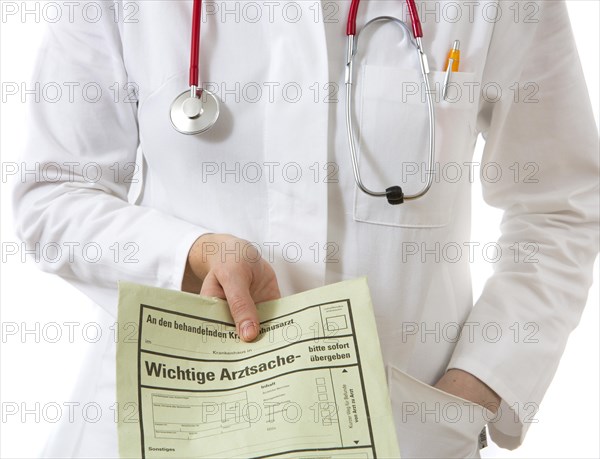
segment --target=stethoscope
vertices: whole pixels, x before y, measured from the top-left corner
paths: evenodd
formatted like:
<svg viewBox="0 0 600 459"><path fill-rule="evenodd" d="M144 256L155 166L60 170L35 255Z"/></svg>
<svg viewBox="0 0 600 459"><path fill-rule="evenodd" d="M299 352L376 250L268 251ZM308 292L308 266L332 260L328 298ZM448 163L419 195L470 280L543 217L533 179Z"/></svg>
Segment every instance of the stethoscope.
<svg viewBox="0 0 600 459"><path fill-rule="evenodd" d="M189 90L183 92L172 103L170 109L170 118L173 126L178 132L189 135L202 133L214 126L219 116L220 108L218 99L213 93L199 86L199 62L201 11L201 0L193 0L191 47L189 78Z"/></svg>
<svg viewBox="0 0 600 459"><path fill-rule="evenodd" d="M428 172L426 185L419 191L413 194L405 194L400 186L392 186L383 191L374 191L364 185L361 176L355 145L355 139L352 113L353 61L358 49L359 34L356 30L356 18L360 0L352 0L349 12L346 31L347 39L347 51L345 76L346 94L346 125L354 176L357 186L366 194L376 197L386 197L390 204L400 204L407 200L413 200L424 196L430 188L433 182L433 174ZM427 57L423 50L421 39L423 35L420 21L414 0L406 0L412 26L412 35L406 23L399 19L388 16L381 16L370 20L363 26L362 31L373 24L380 22L386 22L390 21L399 25L405 36L409 37L410 43L414 45L418 55L427 101L429 121L429 147L428 170L433 171L435 159L435 114L430 86L428 78L429 70Z"/></svg>
<svg viewBox="0 0 600 459"><path fill-rule="evenodd" d="M193 0L191 50L189 80L190 89L180 94L173 102L170 109L171 122L177 131L189 135L203 133L215 125L219 115L219 101L213 93L199 86L199 70L198 61L200 42L201 0ZM399 204L407 200L414 200L425 195L433 183L433 174L427 174L427 182L421 190L413 194L405 194L400 186L392 186L383 191L374 191L364 185L361 177L359 164L355 146L355 138L352 114L353 61L358 49L359 34L356 30L356 18L360 0L352 0L348 16L346 32L347 38L347 54L345 68L346 101L345 108L347 133L354 176L357 186L368 195L376 197L386 197L389 204ZM433 171L435 159L435 116L431 90L428 77L429 71L426 53L424 53L421 39L423 35L420 21L414 0L406 0L411 21L412 33L406 23L400 19L388 16L381 16L370 20L363 26L362 31L374 23L390 21L399 25L417 51L427 100L429 123L429 145L428 170Z"/></svg>

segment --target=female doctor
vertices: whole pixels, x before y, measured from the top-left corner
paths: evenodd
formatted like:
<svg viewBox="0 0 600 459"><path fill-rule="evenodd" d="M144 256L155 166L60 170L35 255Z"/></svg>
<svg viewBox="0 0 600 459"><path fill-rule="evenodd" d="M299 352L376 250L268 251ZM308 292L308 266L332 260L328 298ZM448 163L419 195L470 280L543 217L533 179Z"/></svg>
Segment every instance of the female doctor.
<svg viewBox="0 0 600 459"><path fill-rule="evenodd" d="M402 2L364 0L358 8L351 80L350 130L346 124L347 40L345 32L350 1L310 2L208 2L202 9L199 65L198 93L188 89L192 1L103 2L100 18L53 24L39 56L35 80L87 88L73 99L31 104L25 162L29 168L56 164L62 172L60 180L26 180L15 187L14 206L19 235L26 243L90 243L106 248L96 264L79 257L43 265L81 290L103 309L107 325L116 318L117 281L124 280L227 298L241 338L251 342L257 335L255 303L353 277L368 275L402 457L479 457L479 435L486 423L495 442L511 450L520 444L555 371L570 331L576 326L585 303L598 246L598 138L564 2L526 2L417 2L424 36L414 38L415 20ZM477 301L472 299L468 262L480 245L470 241L470 190L473 174L481 173L485 201L504 212L494 272ZM116 425L110 415L95 423L67 423L45 452L52 457L118 457ZM110 406L115 402L114 343L109 338L81 380L78 398ZM184 92L209 97L212 92L220 107L215 125L201 134L184 134L176 116L198 117L194 107L173 106L173 100ZM368 195L356 183L348 136L354 137L361 183L375 192L398 185L409 198L432 183L425 195L392 206L385 197ZM461 54L458 67L447 73L448 54L456 39ZM486 139L482 165L471 162L478 134ZM133 257L115 260L109 246L134 248ZM364 26L378 16L394 16L405 21L407 28L390 19ZM421 75L420 51L427 54L427 87ZM439 410L450 403L461 408L451 419ZM428 96L432 97L435 133L432 140ZM205 99L201 118L217 113Z"/></svg>

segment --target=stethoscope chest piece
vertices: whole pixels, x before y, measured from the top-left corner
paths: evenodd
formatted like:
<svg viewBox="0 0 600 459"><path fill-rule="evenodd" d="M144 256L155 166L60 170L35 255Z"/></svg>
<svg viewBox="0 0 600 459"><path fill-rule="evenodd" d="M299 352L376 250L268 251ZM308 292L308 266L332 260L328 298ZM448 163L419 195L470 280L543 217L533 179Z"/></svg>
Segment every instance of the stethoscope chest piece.
<svg viewBox="0 0 600 459"><path fill-rule="evenodd" d="M216 96L208 90L201 90L199 97L192 97L190 90L186 90L177 97L171 105L170 114L171 123L176 130L181 133L191 135L198 134L206 131L212 127L216 122L218 118L220 110L220 105Z"/></svg>

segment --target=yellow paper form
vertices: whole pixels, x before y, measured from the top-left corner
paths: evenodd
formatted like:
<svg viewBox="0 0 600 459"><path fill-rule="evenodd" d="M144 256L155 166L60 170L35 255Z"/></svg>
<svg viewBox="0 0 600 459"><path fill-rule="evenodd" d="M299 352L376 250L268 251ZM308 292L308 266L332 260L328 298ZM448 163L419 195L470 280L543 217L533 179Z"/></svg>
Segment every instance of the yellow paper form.
<svg viewBox="0 0 600 459"><path fill-rule="evenodd" d="M362 278L335 284L258 305L261 326L259 336L254 343L244 343L238 337L226 302L215 298L121 282L119 286L119 338L117 348L117 383L119 447L121 457L164 458L398 458L399 453L375 322L366 279Z"/></svg>

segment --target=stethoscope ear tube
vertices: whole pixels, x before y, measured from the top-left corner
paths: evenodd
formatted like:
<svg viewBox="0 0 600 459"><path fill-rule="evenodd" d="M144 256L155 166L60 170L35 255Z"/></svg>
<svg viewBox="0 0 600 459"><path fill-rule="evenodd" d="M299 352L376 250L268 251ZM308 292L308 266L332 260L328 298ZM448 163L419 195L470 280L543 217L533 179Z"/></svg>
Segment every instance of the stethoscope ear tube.
<svg viewBox="0 0 600 459"><path fill-rule="evenodd" d="M414 0L406 0L412 28L413 35L415 39L422 38L423 34L421 24L416 5ZM352 0L348 14L346 30L346 35L356 35L356 21L360 0Z"/></svg>
<svg viewBox="0 0 600 459"><path fill-rule="evenodd" d="M353 62L358 50L359 34L349 34L347 40L345 81L346 89L345 109L347 134L351 159L355 181L360 190L371 196L378 197L386 197L389 204L395 205L400 204L407 200L413 200L423 196L429 191L433 182L433 173L435 162L435 115L431 89L428 77L429 69L426 56L423 50L420 36L413 40L410 34L410 30L404 22L396 18L385 16L381 16L371 20L364 25L362 31L371 25L378 22L390 21L400 25L403 31L417 51L427 100L429 124L429 133L428 138L429 148L427 181L421 190L413 194L404 194L402 188L396 185L388 188L384 191L374 191L364 185L361 176L357 152L356 153L354 124L352 115L353 111L352 95L353 75Z"/></svg>

